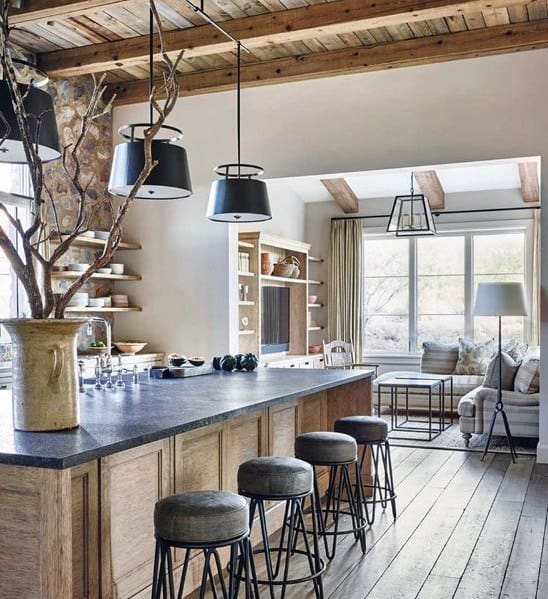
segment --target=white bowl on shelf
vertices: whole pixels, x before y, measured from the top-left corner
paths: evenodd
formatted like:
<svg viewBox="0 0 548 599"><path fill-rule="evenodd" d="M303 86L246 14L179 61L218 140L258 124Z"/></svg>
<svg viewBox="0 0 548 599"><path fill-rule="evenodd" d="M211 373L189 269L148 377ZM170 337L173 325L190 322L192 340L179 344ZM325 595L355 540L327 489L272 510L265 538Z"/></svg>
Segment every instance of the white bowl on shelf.
<svg viewBox="0 0 548 599"><path fill-rule="evenodd" d="M69 264L68 269L70 271L78 272L82 272L86 271L89 267L91 265L84 263L73 263Z"/></svg>
<svg viewBox="0 0 548 599"><path fill-rule="evenodd" d="M71 299L68 303L68 306L73 307L87 307L89 300L89 294L86 292L77 292Z"/></svg>
<svg viewBox="0 0 548 599"><path fill-rule="evenodd" d="M106 267L102 268L98 268L96 272L99 274L111 274L113 269Z"/></svg>
<svg viewBox="0 0 548 599"><path fill-rule="evenodd" d="M90 238L94 238L96 237L96 233L93 231L86 231L80 234L81 237Z"/></svg>
<svg viewBox="0 0 548 599"><path fill-rule="evenodd" d="M107 266L112 269L112 274L121 275L124 273L124 264L122 263L112 263Z"/></svg>
<svg viewBox="0 0 548 599"><path fill-rule="evenodd" d="M110 234L110 231L95 231L95 238L101 240L107 240Z"/></svg>
<svg viewBox="0 0 548 599"><path fill-rule="evenodd" d="M88 306L91 307L101 308L105 306L104 298L99 297L101 298L89 298L88 302Z"/></svg>

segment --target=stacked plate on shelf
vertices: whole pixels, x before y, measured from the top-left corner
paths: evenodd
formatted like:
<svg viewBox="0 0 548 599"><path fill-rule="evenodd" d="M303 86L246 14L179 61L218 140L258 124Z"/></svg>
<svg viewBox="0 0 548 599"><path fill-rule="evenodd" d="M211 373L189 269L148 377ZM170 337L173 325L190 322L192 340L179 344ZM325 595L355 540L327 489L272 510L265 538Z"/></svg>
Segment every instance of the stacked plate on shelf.
<svg viewBox="0 0 548 599"><path fill-rule="evenodd" d="M86 292L78 292L74 294L74 295L68 303L67 305L70 307L87 307L89 300L89 294Z"/></svg>

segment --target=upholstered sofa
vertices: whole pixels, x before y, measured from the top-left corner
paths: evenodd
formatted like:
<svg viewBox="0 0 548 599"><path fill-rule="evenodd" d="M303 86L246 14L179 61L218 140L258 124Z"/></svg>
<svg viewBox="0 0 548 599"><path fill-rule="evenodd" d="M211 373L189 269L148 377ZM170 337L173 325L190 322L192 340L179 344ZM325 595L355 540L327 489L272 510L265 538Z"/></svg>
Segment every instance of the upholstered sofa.
<svg viewBox="0 0 548 599"><path fill-rule="evenodd" d="M484 375L453 374L455 369L458 358L458 344L444 344L427 341L424 345L424 351L422 355L420 369L421 373L440 374L452 374L453 378L453 413L456 414L460 399L483 383ZM415 410L428 410L428 396L427 391L418 389L409 393L409 408ZM392 371L379 376L374 382L373 388L374 392L373 401L376 407L378 399L378 388L377 383L390 378L402 378L417 373L406 371ZM381 411L390 406L390 393L388 389L381 388ZM445 398L445 408L447 415L450 410L450 388L447 384ZM434 409L437 405L437 399L433 404Z"/></svg>

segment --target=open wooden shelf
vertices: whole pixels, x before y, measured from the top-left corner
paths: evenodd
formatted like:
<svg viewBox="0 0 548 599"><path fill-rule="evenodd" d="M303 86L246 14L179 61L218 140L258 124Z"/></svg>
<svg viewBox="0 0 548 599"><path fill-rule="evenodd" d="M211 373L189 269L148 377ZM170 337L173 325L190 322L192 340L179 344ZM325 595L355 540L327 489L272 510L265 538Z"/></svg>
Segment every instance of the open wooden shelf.
<svg viewBox="0 0 548 599"><path fill-rule="evenodd" d="M322 326L312 326L307 328L309 329L307 330L312 331L318 331L323 330L324 327Z"/></svg>
<svg viewBox="0 0 548 599"><path fill-rule="evenodd" d="M253 301L239 301L239 305L242 306L255 306L255 302Z"/></svg>
<svg viewBox="0 0 548 599"><path fill-rule="evenodd" d="M314 263L322 263L325 261L321 258L315 257L309 255L308 257L308 261Z"/></svg>
<svg viewBox="0 0 548 599"><path fill-rule="evenodd" d="M238 247L243 248L249 249L253 249L254 248L254 244L240 240L239 242L238 240Z"/></svg>
<svg viewBox="0 0 548 599"><path fill-rule="evenodd" d="M323 306L323 304L319 303L314 303L312 304L308 304L308 308L322 308Z"/></svg>
<svg viewBox="0 0 548 599"><path fill-rule="evenodd" d="M238 275L244 277L253 277L256 275L252 272L238 271Z"/></svg>
<svg viewBox="0 0 548 599"><path fill-rule="evenodd" d="M288 283L302 284L306 284L308 282L304 279L299 279L282 277L270 275L261 275L261 279L263 280L272 281L276 281Z"/></svg>
<svg viewBox="0 0 548 599"><path fill-rule="evenodd" d="M103 248L107 242L104 240L96 239L83 236L79 236L72 242L71 246L81 247L98 248ZM119 245L117 249L120 250L140 250L142 245L133 243L127 242L122 241ZM51 243L57 245L60 241L52 238Z"/></svg>
<svg viewBox="0 0 548 599"><path fill-rule="evenodd" d="M141 280L141 275L124 274L120 275L116 274L106 274L96 273L91 275L91 279L95 279L127 281L137 281ZM52 277L58 279L75 279L81 276L84 273L77 271L56 271L52 273Z"/></svg>
<svg viewBox="0 0 548 599"><path fill-rule="evenodd" d="M323 281L309 279L308 282L311 285L323 285Z"/></svg>
<svg viewBox="0 0 548 599"><path fill-rule="evenodd" d="M255 331L253 330L242 330L244 331L239 331L239 335L254 335L255 333Z"/></svg>
<svg viewBox="0 0 548 599"><path fill-rule="evenodd" d="M137 306L123 307L83 307L71 306L66 308L65 312L88 313L110 313L133 312L141 312L142 308Z"/></svg>

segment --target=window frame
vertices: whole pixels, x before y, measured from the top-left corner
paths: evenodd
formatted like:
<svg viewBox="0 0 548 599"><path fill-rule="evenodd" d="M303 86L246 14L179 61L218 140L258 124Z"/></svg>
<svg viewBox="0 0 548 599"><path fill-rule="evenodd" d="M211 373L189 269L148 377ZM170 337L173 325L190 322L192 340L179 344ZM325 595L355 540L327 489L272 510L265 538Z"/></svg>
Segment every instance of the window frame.
<svg viewBox="0 0 548 599"><path fill-rule="evenodd" d="M487 223L478 222L470 223L454 223L445 225L438 229L437 236L464 236L464 336L473 337L474 318L473 311L474 285L474 236L519 233L524 234L524 283L527 302L530 307L532 302L533 219L524 219L520 220L504 220ZM409 320L408 324L409 346L407 351L400 351L376 349L364 349L368 357L375 356L419 356L422 350L417 346L418 300L417 237L409 237ZM381 239L394 239L393 235L386 233L385 228L363 228L364 245L368 238ZM528 343L531 335L532 323L530 315L525 318L523 336L524 342ZM366 277L366 273L362 272L362 282Z"/></svg>

